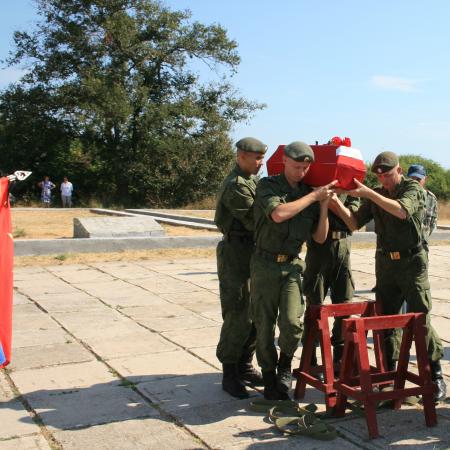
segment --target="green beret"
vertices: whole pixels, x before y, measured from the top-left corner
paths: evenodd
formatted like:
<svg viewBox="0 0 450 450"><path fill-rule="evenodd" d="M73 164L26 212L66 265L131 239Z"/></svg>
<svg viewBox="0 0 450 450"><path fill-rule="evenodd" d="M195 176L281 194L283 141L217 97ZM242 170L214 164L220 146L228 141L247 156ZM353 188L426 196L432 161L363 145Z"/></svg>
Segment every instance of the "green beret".
<svg viewBox="0 0 450 450"><path fill-rule="evenodd" d="M387 172L391 170L399 164L398 156L394 152L386 151L379 154L375 159L372 165L371 170L374 174L379 174Z"/></svg>
<svg viewBox="0 0 450 450"><path fill-rule="evenodd" d="M314 162L314 153L311 147L307 144L303 142L299 141L295 141L284 147L284 152L286 156L298 162Z"/></svg>
<svg viewBox="0 0 450 450"><path fill-rule="evenodd" d="M244 151L247 152L262 153L266 153L267 149L267 145L266 145L259 140L255 138L250 137L246 137L241 139L235 144L238 150Z"/></svg>

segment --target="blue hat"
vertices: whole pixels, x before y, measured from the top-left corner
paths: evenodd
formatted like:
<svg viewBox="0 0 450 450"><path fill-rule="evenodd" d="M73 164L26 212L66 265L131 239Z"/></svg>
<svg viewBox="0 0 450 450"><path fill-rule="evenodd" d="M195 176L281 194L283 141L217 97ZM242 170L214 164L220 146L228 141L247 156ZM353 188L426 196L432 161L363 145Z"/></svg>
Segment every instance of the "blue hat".
<svg viewBox="0 0 450 450"><path fill-rule="evenodd" d="M422 179L426 177L426 170L423 165L416 164L412 164L409 168L407 173L408 177Z"/></svg>

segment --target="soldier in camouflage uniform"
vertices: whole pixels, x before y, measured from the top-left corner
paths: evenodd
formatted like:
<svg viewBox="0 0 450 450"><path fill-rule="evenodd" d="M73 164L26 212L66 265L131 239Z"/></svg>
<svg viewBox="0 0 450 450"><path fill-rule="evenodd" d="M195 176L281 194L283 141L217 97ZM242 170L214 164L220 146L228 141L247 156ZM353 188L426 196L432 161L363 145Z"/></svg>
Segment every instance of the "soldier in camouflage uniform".
<svg viewBox="0 0 450 450"><path fill-rule="evenodd" d="M315 156L310 146L302 142L296 141L284 147L284 161L285 165L283 174L262 179L257 186L254 209L255 219L255 234L256 248L251 261L251 294L255 323L257 331L256 350L258 362L262 370L264 382L264 398L271 400L281 400L289 398L288 392L291 384L291 363L302 334L301 316L304 310L304 303L301 291L301 274L304 265L298 256L303 243L312 237L316 242L324 242L328 232L328 201L332 193L331 184L314 190L301 182ZM279 359L274 340L277 321L280 332L278 342L280 352Z"/></svg>
<svg viewBox="0 0 450 450"><path fill-rule="evenodd" d="M223 234L223 239L217 246L217 263L223 323L216 354L223 366L222 388L235 398L248 398L244 383L262 384L262 375L253 368L252 361L255 350L256 331L251 318L250 297L249 293L250 259L254 249L253 233L254 229L253 206L257 180L255 176L262 165L267 146L257 139L251 138L244 138L236 143L237 151L237 163L231 172L222 183L217 199L215 218L216 225Z"/></svg>
<svg viewBox="0 0 450 450"><path fill-rule="evenodd" d="M309 239L307 243L307 251L305 260L306 266L303 282L303 286L307 305L319 305L323 303L329 289L332 304L337 304L349 301L353 298L354 290L354 282L352 276L350 261L350 253L351 243L349 237L351 233L345 223L330 210L328 214L329 224L329 231L326 241L321 244ZM340 361L343 348L342 325L342 316L334 319L331 339L333 346L333 359L336 363ZM341 193L339 197L346 207L355 212L359 205L359 199ZM317 365L317 361L315 351L312 358L312 366ZM305 341L308 330L307 324L305 323L303 342Z"/></svg>
<svg viewBox="0 0 450 450"><path fill-rule="evenodd" d="M397 155L391 152L383 152L376 157L371 170L376 174L381 186L373 190L355 180L357 188L348 194L363 198L360 208L354 213L345 208L340 201L334 198L330 205L346 223L350 230L356 230L374 218L377 239L376 262L376 299L382 306L385 315L398 314L403 302L406 301L410 312L421 312L426 314L427 346L433 381L437 384L436 402L446 398L446 388L440 363L443 353L442 343L436 332L430 323L430 314L432 302L428 277L428 257L423 245L422 228L426 192L416 181L403 177ZM385 340L388 368L394 371L399 352L399 342L393 329L385 334Z"/></svg>
<svg viewBox="0 0 450 450"><path fill-rule="evenodd" d="M422 224L423 238L424 242L423 245L427 252L429 251L429 238L431 234L437 227L438 207L436 196L432 192L425 188L425 186L427 179L426 171L423 165L414 164L409 167L407 176L415 180L424 188L426 193L425 212L424 218Z"/></svg>

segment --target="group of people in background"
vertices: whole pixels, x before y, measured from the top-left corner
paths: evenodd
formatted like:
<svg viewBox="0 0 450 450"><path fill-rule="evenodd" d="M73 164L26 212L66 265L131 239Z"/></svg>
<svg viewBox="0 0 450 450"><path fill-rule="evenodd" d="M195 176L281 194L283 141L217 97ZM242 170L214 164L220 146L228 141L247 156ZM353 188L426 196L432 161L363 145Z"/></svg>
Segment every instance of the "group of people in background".
<svg viewBox="0 0 450 450"><path fill-rule="evenodd" d="M41 201L44 207L50 207L52 200L52 192L57 186L50 180L48 176L44 176L44 180L38 183L38 186L41 190ZM63 208L68 208L72 207L73 184L69 181L67 177L65 176L60 186L61 203Z"/></svg>
<svg viewBox="0 0 450 450"><path fill-rule="evenodd" d="M223 323L216 354L223 367L222 388L237 399L249 397L245 385L264 386L264 397L269 400L287 400L291 386L292 360L300 342L308 332L301 319L307 304L322 304L329 290L332 303L348 302L353 299L354 285L350 263L350 235L373 219L377 238L375 257L376 299L385 314L399 314L403 303L407 304L408 312L426 313L428 355L433 379L437 387L435 398L439 402L446 398L446 388L440 363L443 353L442 342L430 323L431 297L428 275L428 237L437 224L437 198L423 188L427 173L422 165L413 165L404 177L396 153L382 151L370 166L380 185L372 189L355 180L356 189L343 193L335 188L336 181L318 188L305 185L302 181L314 159L314 153L309 145L298 140L284 147L284 173L257 180L256 176L262 166L267 146L256 138L244 138L236 143L236 165L223 182L218 195L215 222L224 237L217 247L217 262ZM394 329L384 334L388 370L395 370L399 352L399 336ZM343 340L340 320L335 320L332 333L333 359L338 364L342 356ZM299 254L305 242L307 247L305 262L300 259ZM275 343L275 326L279 327L278 352ZM255 352L261 373L252 363ZM313 353L313 365L318 363Z"/></svg>

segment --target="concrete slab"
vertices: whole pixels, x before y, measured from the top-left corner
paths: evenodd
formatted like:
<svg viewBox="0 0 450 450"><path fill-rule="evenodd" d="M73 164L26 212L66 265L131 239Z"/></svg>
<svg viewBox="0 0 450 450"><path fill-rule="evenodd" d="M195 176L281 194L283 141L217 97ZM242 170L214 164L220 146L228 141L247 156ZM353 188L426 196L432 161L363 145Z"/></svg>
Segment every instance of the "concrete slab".
<svg viewBox="0 0 450 450"><path fill-rule="evenodd" d="M137 387L138 390L149 397L166 411L177 416L186 410L200 406L207 408L212 405L237 401L223 391L221 386L222 378L222 373L206 373L158 380L150 382L140 383ZM259 393L249 388L248 391L252 397L256 397Z"/></svg>
<svg viewBox="0 0 450 450"><path fill-rule="evenodd" d="M201 288L190 283L182 281L177 280L171 277L162 276L155 278L140 280L134 280L134 284L146 289L151 292L159 295L165 293L184 293L196 291L200 291Z"/></svg>
<svg viewBox="0 0 450 450"><path fill-rule="evenodd" d="M59 327L57 323L50 317L46 314L36 308L38 312L31 314L21 314L20 312L14 311L13 318L13 325L14 329L21 330L26 330L30 333L41 330L42 331L54 329L59 331Z"/></svg>
<svg viewBox="0 0 450 450"><path fill-rule="evenodd" d="M112 282L115 278L110 275L93 268L85 267L87 268L75 269L71 271L57 272L56 271L56 275L61 279L69 283L87 283L108 282Z"/></svg>
<svg viewBox="0 0 450 450"><path fill-rule="evenodd" d="M370 445L374 448L382 449L391 447L396 448L411 448L418 447L426 449L445 449L449 447L450 443L450 422L440 417L437 426L432 428L426 427L422 410L417 408L409 408L403 407L399 411L387 410L382 413L377 413L377 420L380 436L380 438L370 441L368 437L365 418L355 418L350 421L341 422L338 427L347 436L353 439L359 438L362 446Z"/></svg>
<svg viewBox="0 0 450 450"><path fill-rule="evenodd" d="M8 439L27 434L37 433L39 432L39 428L33 421L27 410L25 409L20 401L16 399L7 381L2 372L0 372L0 448L3 448L3 440Z"/></svg>
<svg viewBox="0 0 450 450"><path fill-rule="evenodd" d="M30 303L30 300L25 296L21 294L16 291L14 291L13 298L13 305L15 306L19 305L28 304Z"/></svg>
<svg viewBox="0 0 450 450"><path fill-rule="evenodd" d="M8 367L9 370L14 371L39 368L55 365L85 362L94 360L94 356L81 345L72 341L62 344L40 345L29 347L15 348L12 362Z"/></svg>
<svg viewBox="0 0 450 450"><path fill-rule="evenodd" d="M162 335L184 348L190 348L207 347L214 343L218 342L221 327L217 326L211 327L197 329L193 329L180 331L173 331L163 332Z"/></svg>
<svg viewBox="0 0 450 450"><path fill-rule="evenodd" d="M450 323L448 318L437 316L433 316L431 322L431 323L436 330L439 330L438 333L441 339L446 342L450 344Z"/></svg>
<svg viewBox="0 0 450 450"><path fill-rule="evenodd" d="M185 330L217 326L217 322L206 318L201 317L192 313L174 317L152 318L136 318L136 321L152 330L159 332L181 330Z"/></svg>
<svg viewBox="0 0 450 450"><path fill-rule="evenodd" d="M185 303L184 302L183 307L189 310L207 317L213 318L222 313L218 309L218 304L220 308L220 302L217 297L217 300L211 301L200 301ZM220 316L220 323L222 322L221 315Z"/></svg>
<svg viewBox="0 0 450 450"><path fill-rule="evenodd" d="M256 449L260 448L293 449L342 449L349 450L360 449L361 447L341 438L330 441L319 441L305 437L293 437L281 436L274 426L266 421L263 414L252 413L247 410L248 400L234 401L217 404L207 407L201 406L180 412L177 416L185 425L189 429L209 444L212 449Z"/></svg>
<svg viewBox="0 0 450 450"><path fill-rule="evenodd" d="M142 355L133 357L114 359L110 363L118 373L135 383L147 382L165 378L178 377L184 375L192 375L208 373L214 373L215 369L197 358L186 352L179 350L178 351Z"/></svg>
<svg viewBox="0 0 450 450"><path fill-rule="evenodd" d="M143 417L147 417L160 414L153 408L140 396L129 387L99 384L83 388L63 389L55 389L35 392L25 395L28 401L41 418L46 426L51 430L60 429L72 429L104 423Z"/></svg>
<svg viewBox="0 0 450 450"><path fill-rule="evenodd" d="M46 317L46 314L32 301L27 301L29 302L18 304L20 305L15 305L13 309L13 316L19 317L22 316L33 316L35 317L40 315Z"/></svg>
<svg viewBox="0 0 450 450"><path fill-rule="evenodd" d="M74 284L78 289L103 300L110 300L124 298L128 296L135 297L143 296L146 292L146 291L125 281L114 279L113 281L109 282L81 283Z"/></svg>
<svg viewBox="0 0 450 450"><path fill-rule="evenodd" d="M163 236L165 235L164 229L151 217L84 217L73 219L73 238L117 238L140 237Z"/></svg>
<svg viewBox="0 0 450 450"><path fill-rule="evenodd" d="M151 276L157 276L156 272L151 272L151 271L136 264L125 262L121 262L117 263L110 262L112 263L95 263L91 264L91 267L97 268L115 277L125 280L144 279Z"/></svg>
<svg viewBox="0 0 450 450"><path fill-rule="evenodd" d="M86 314L86 311L62 312L56 312L52 315L69 330L75 334L81 331L87 331L89 335L96 334L102 335L107 327L125 325L133 329L139 330L135 323L118 312L104 305L100 304L98 308L90 310Z"/></svg>
<svg viewBox="0 0 450 450"><path fill-rule="evenodd" d="M28 278L37 274L41 274L46 273L46 269L40 266L30 266L26 267L21 267L19 272L15 271L14 279L28 279Z"/></svg>
<svg viewBox="0 0 450 450"><path fill-rule="evenodd" d="M127 307L120 310L124 312L123 313L137 321L142 322L148 320L152 318L174 318L184 316L191 312L180 306L172 304L162 299L161 303L155 304L151 306Z"/></svg>
<svg viewBox="0 0 450 450"><path fill-rule="evenodd" d="M50 446L43 436L39 434L34 434L30 436L24 436L15 438L10 440L0 441L0 445L2 450L49 450L52 448Z"/></svg>
<svg viewBox="0 0 450 450"><path fill-rule="evenodd" d="M173 303L181 305L192 303L203 302L211 303L217 305L221 305L218 297L215 293L211 293L210 291L202 289L202 290L190 292L178 293L163 293L159 294L159 296Z"/></svg>
<svg viewBox="0 0 450 450"><path fill-rule="evenodd" d="M433 295L432 314L432 316L436 316L441 317L448 319L450 319L450 309L448 305L448 302L441 300L436 300ZM446 294L447 295L446 299L450 299L450 289L449 289Z"/></svg>
<svg viewBox="0 0 450 450"><path fill-rule="evenodd" d="M62 445L65 450L93 449L100 450L123 450L128 448L138 450L156 449L161 450L196 450L206 448L202 443L182 428L159 417L152 417L133 419L93 426L84 429L59 431L54 433L55 437Z"/></svg>
<svg viewBox="0 0 450 450"><path fill-rule="evenodd" d="M150 431L157 436L157 448L202 448L202 443L192 438L191 432L203 439L208 448L244 449L265 447L278 449L305 448L360 448L375 449L401 447L447 448L450 416L450 404L438 405L439 427L425 428L421 410L381 411L378 415L383 438L369 442L364 421L354 416L331 420L339 429L340 439L325 443L302 437L290 438L281 436L263 417L246 411L247 401L236 401L222 392L220 366L215 354L221 320L215 259L191 259L98 263L94 265L56 265L44 270L16 269L16 281L45 311L38 309L20 290L16 310L16 344L27 339L26 346L15 349L10 374L16 385L65 448L78 448L76 444L86 442L83 448L126 448L131 441L133 448L155 448L146 444ZM450 291L450 246L432 248L431 282L434 298L433 323L445 344L444 374L450 375L450 343L446 334L450 324L447 308ZM371 298L370 290L374 283L374 250L354 250L353 266L358 299ZM314 402L324 410L324 394L308 387L304 403ZM145 418L152 401L156 401L160 412L167 413L164 420L158 413ZM6 412L7 420L16 421L13 404ZM87 349L61 329L59 323L84 343ZM139 390L144 397L119 385L124 384ZM126 377L125 384L115 375L115 371ZM123 394L121 390L131 392L139 398ZM51 342L57 336L68 341ZM88 411L83 417L76 408ZM294 365L298 367L299 347Z"/></svg>
<svg viewBox="0 0 450 450"><path fill-rule="evenodd" d="M97 328L93 328L91 325L85 324L80 324L75 327L71 331L76 337L82 341L87 342L100 338L105 339L111 339L126 336L141 331L142 327L131 321L128 323L121 322L114 323L112 322L103 324Z"/></svg>
<svg viewBox="0 0 450 450"><path fill-rule="evenodd" d="M128 250L179 248L208 248L215 247L221 238L220 234L212 234L205 235L147 237L103 238L52 239L14 240L14 254L17 256L33 256L55 254L97 252L118 252Z"/></svg>
<svg viewBox="0 0 450 450"><path fill-rule="evenodd" d="M217 345L206 347L198 347L190 349L190 351L201 359L205 361L209 364L215 367L220 371L222 370L222 366L216 355L216 351ZM254 366L257 367L257 364Z"/></svg>
<svg viewBox="0 0 450 450"><path fill-rule="evenodd" d="M79 291L67 294L49 294L38 296L34 296L33 299L42 307L47 311L51 313L62 312L74 312L83 310L84 311L91 309L96 309L104 307L98 299L84 292Z"/></svg>
<svg viewBox="0 0 450 450"><path fill-rule="evenodd" d="M42 394L46 391L54 390L59 391L69 391L92 386L96 384L107 384L111 386L115 386L119 384L120 380L110 372L104 364L98 361L87 362L35 369L28 369L15 372L11 374L11 377L21 393L25 395L36 394Z"/></svg>
<svg viewBox="0 0 450 450"><path fill-rule="evenodd" d="M44 345L61 344L72 342L71 336L69 335L60 328L52 328L44 330L36 329L31 333L28 329L21 330L13 329L12 347L14 350L23 347L32 347Z"/></svg>
<svg viewBox="0 0 450 450"><path fill-rule="evenodd" d="M58 293L63 294L67 294L72 293L77 291L76 288L56 278L51 281L14 281L14 286L18 291L20 293L32 297L41 295L45 295L50 293L54 294Z"/></svg>
<svg viewBox="0 0 450 450"><path fill-rule="evenodd" d="M85 341L95 353L105 360L110 360L116 358L130 357L139 355L173 351L178 348L155 333L146 330L142 330L134 333L106 338L99 335L92 338L85 339Z"/></svg>

